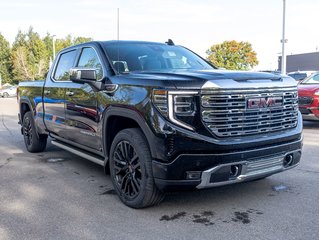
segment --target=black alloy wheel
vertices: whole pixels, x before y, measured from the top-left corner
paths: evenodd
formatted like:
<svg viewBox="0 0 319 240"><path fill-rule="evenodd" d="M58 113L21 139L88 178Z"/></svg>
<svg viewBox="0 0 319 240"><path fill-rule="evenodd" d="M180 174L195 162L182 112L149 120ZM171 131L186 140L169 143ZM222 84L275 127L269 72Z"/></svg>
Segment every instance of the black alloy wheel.
<svg viewBox="0 0 319 240"><path fill-rule="evenodd" d="M164 199L164 194L156 187L153 176L152 167L152 159L146 138L140 129L136 128L128 128L120 131L115 137L112 143L110 151L110 161L109 163L111 178L114 188L121 201L126 205L133 208L143 208L158 204Z"/></svg>
<svg viewBox="0 0 319 240"><path fill-rule="evenodd" d="M31 120L29 116L27 116L24 118L23 125L23 131L25 143L27 146L31 146L33 142L33 134L32 129Z"/></svg>
<svg viewBox="0 0 319 240"><path fill-rule="evenodd" d="M114 158L114 165L116 182L119 188L126 198L130 199L134 199L138 194L141 188L142 174L139 158L133 146L127 141L120 141L117 145L114 151L113 160Z"/></svg>
<svg viewBox="0 0 319 240"><path fill-rule="evenodd" d="M25 145L28 151L33 153L37 152L41 152L45 149L47 142L47 136L45 135L40 135L37 133L32 114L30 111L25 113L23 119L22 128L24 139Z"/></svg>

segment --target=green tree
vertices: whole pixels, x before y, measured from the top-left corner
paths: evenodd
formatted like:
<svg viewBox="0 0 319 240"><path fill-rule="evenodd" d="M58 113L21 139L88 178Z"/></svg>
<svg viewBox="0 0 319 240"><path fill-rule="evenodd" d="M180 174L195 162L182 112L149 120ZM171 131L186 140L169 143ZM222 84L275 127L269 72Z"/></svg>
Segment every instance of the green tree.
<svg viewBox="0 0 319 240"><path fill-rule="evenodd" d="M49 55L44 42L40 37L39 34L34 31L31 26L26 34L19 31L13 44L12 51L13 72L15 80L36 80L43 79L46 72L47 72L49 65L49 60L48 62Z"/></svg>
<svg viewBox="0 0 319 240"><path fill-rule="evenodd" d="M28 51L26 47L24 46L16 46L15 49L12 54L13 68L13 72L14 78L16 81L25 80L34 80L34 78L31 72L32 71L29 63L28 62Z"/></svg>
<svg viewBox="0 0 319 240"><path fill-rule="evenodd" d="M79 44L87 42L92 41L92 38L82 37L78 37L72 38L72 36L71 35L67 35L65 38L61 39L56 39L55 43L56 45L56 52L58 52L63 49L69 47L73 45Z"/></svg>
<svg viewBox="0 0 319 240"><path fill-rule="evenodd" d="M63 49L73 45L72 35L71 37L71 35L67 35L65 38L61 39L56 39L55 41L56 53L57 53Z"/></svg>
<svg viewBox="0 0 319 240"><path fill-rule="evenodd" d="M83 43L88 42L94 40L92 38L84 37L76 37L75 39L74 37L73 43L74 45Z"/></svg>
<svg viewBox="0 0 319 240"><path fill-rule="evenodd" d="M30 27L27 36L28 39L27 44L28 52L29 50L28 57L28 61L31 67L31 71L33 76L33 79L37 80L39 79L43 79L46 72L49 66L49 62L48 61L49 55L46 49L46 47L43 41L40 37L38 33L34 32L32 27Z"/></svg>
<svg viewBox="0 0 319 240"><path fill-rule="evenodd" d="M14 50L18 47L21 46L25 46L27 45L26 34L24 33L20 30L19 30L16 36L14 43L12 47L12 50Z"/></svg>
<svg viewBox="0 0 319 240"><path fill-rule="evenodd" d="M24 33L20 29L17 34L14 42L12 46L11 56L10 60L11 64L12 74L15 81L28 80L38 80L43 79L49 69L49 64L52 59L53 55L53 36L47 32L46 37L42 38L39 35L31 26L28 31ZM55 45L56 53L65 48L73 45L82 43L93 40L91 38L83 37L79 37L73 38L70 34L64 38L58 39L55 40ZM2 50L0 48L0 54L2 54Z"/></svg>
<svg viewBox="0 0 319 240"><path fill-rule="evenodd" d="M248 42L238 42L234 40L230 41L224 41L223 43L214 45L209 48L206 52L208 55L207 60L211 62L215 66L232 70L247 70L252 68L258 64L257 56L256 52L252 49L252 45Z"/></svg>
<svg viewBox="0 0 319 240"><path fill-rule="evenodd" d="M11 55L11 51L9 42L5 39L3 35L0 32L0 73L2 81L2 83L13 83L12 74L12 68Z"/></svg>

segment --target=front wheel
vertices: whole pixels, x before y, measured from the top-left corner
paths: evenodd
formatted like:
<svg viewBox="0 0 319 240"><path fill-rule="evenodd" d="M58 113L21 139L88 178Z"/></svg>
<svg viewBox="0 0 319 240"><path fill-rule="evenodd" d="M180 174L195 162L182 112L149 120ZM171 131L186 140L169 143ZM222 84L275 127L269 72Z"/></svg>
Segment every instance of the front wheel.
<svg viewBox="0 0 319 240"><path fill-rule="evenodd" d="M120 131L116 136L111 146L110 155L110 170L112 182L116 192L123 203L128 206L134 208L143 208L160 203L164 199L164 194L158 190L154 182L152 170L152 160L149 148L146 141L145 137L140 129L133 128Z"/></svg>
<svg viewBox="0 0 319 240"><path fill-rule="evenodd" d="M33 119L32 114L30 111L26 113L25 114L23 118L23 125L22 123L23 128L23 132L25 145L28 151L33 153L37 152L41 152L45 149L47 142L47 136L39 136L37 133L35 125Z"/></svg>
<svg viewBox="0 0 319 240"><path fill-rule="evenodd" d="M6 91L4 94L3 92L3 97L6 98L10 97L9 96L9 95Z"/></svg>

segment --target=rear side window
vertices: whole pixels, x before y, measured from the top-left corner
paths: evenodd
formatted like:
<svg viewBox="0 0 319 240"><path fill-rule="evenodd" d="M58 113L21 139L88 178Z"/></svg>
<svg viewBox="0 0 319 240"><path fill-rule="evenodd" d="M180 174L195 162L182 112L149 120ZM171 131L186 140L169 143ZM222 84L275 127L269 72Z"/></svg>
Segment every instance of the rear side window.
<svg viewBox="0 0 319 240"><path fill-rule="evenodd" d="M83 48L79 61L77 67L81 67L90 68L96 69L97 79L102 79L103 75L103 72L101 63L97 55L97 54L93 48Z"/></svg>
<svg viewBox="0 0 319 240"><path fill-rule="evenodd" d="M74 50L61 54L61 55L57 64L56 71L55 69L54 79L58 81L66 81L70 80L70 76L69 72L70 70L73 66L75 60L76 54L76 50Z"/></svg>

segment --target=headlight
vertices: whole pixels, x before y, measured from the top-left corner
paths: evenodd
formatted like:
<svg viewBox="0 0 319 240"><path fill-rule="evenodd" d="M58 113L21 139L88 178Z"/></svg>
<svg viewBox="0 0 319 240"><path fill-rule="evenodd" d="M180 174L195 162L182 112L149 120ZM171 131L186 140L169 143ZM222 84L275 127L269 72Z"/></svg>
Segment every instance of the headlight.
<svg viewBox="0 0 319 240"><path fill-rule="evenodd" d="M190 130L195 130L191 123L193 122L194 117L196 113L196 102L195 98L198 93L197 91L175 91L157 90L153 90L153 102L157 109L160 111L162 115L166 117L172 122L180 126Z"/></svg>
<svg viewBox="0 0 319 240"><path fill-rule="evenodd" d="M314 93L315 96L319 96L319 90L316 90Z"/></svg>
<svg viewBox="0 0 319 240"><path fill-rule="evenodd" d="M194 116L195 112L195 105L194 96L192 95L174 95L174 102L173 100L174 107L174 111L176 115L187 116Z"/></svg>
<svg viewBox="0 0 319 240"><path fill-rule="evenodd" d="M153 94L152 99L155 106L163 116L168 117L168 99L167 95L168 91L164 90L153 90Z"/></svg>

